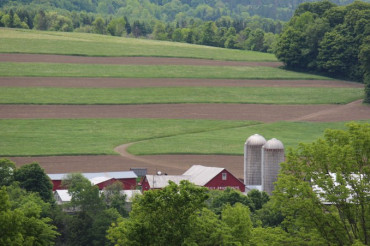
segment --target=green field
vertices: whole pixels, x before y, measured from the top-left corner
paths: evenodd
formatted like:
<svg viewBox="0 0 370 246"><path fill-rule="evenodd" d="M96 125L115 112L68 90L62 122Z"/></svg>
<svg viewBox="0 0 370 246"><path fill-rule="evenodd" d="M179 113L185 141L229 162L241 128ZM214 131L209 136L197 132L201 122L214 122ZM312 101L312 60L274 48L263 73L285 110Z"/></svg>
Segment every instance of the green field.
<svg viewBox="0 0 370 246"><path fill-rule="evenodd" d="M214 66L182 66L160 65L156 66L144 65L113 65L91 64L69 64L47 63L14 63L2 62L0 65L0 76L12 77L13 76L36 77L107 77L130 78L201 78L224 79L325 79L330 79L327 77L288 71L283 69L268 67L252 67L224 66L220 67Z"/></svg>
<svg viewBox="0 0 370 246"><path fill-rule="evenodd" d="M285 149L297 147L299 143L308 143L314 141L318 138L323 136L324 130L328 128L335 129L345 129L345 122L325 123L297 122L276 122L274 123L253 125L245 127L241 127L204 132L157 139L153 139L134 144L128 148L129 152L136 155L183 154L215 154L238 155L242 155L244 150L244 144L247 138L252 135L257 133L264 136L268 140L272 138L276 138L283 142Z"/></svg>
<svg viewBox="0 0 370 246"><path fill-rule="evenodd" d="M126 143L148 139L159 138L170 136L232 128L257 124L257 122L247 121L227 121L205 120L185 120L163 119L8 119L4 120L0 120L0 156L32 156L55 155L64 155L117 154L112 150L117 146Z"/></svg>
<svg viewBox="0 0 370 246"><path fill-rule="evenodd" d="M77 55L92 56L143 56L166 57L180 57L222 60L247 61L277 61L276 57L272 54L262 53L250 51L235 50L204 46L181 43L160 41L117 37L103 35L80 33L56 32L37 31L33 30L15 29L0 28L0 53L26 53L49 54Z"/></svg>
<svg viewBox="0 0 370 246"><path fill-rule="evenodd" d="M263 135L268 139L274 137L279 139L288 147L295 147L301 142L310 142L321 136L326 128L344 128L344 122L333 123L281 122L266 124L249 121L149 119L124 119L0 119L0 156L90 155L109 154L116 154L113 149L124 143L139 142L129 147L129 151L138 155L165 154L213 154L242 155L245 139L256 132ZM32 87L28 88L2 87L0 91L0 104L147 104L170 103L244 103L277 104L345 104L363 97L363 89L354 88L250 87L160 87L146 88L138 85L138 88L56 88ZM26 53L95 56L134 56L179 57L242 61L277 61L274 55L262 53L159 41L114 37L94 34L49 32L0 28L0 53ZM265 67L207 66L149 66L84 64L22 63L0 62L0 77L50 77L51 82L56 77L81 77L156 78L245 79L331 79L326 77L309 74L293 72L278 68Z"/></svg>
<svg viewBox="0 0 370 246"><path fill-rule="evenodd" d="M283 87L279 88L273 87L245 87L241 88L225 87L168 87L162 88L158 87L152 88L117 88L113 89L103 88L25 88L3 87L0 92L0 104L107 104L140 104L195 103L223 103L276 104L343 104L363 98L363 89L357 88L295 88Z"/></svg>
<svg viewBox="0 0 370 246"><path fill-rule="evenodd" d="M192 120L156 119L10 119L8 120L0 120L0 156L31 156L64 155L86 155L117 154L113 150L116 146L126 143L148 140L132 145L128 150L133 153L141 155L158 154L222 154L243 155L243 143L251 134L260 133L268 139L274 137L279 139L288 147L296 147L299 142L310 142L321 136L325 128L335 128L340 129L344 128L344 123L307 123L281 122L269 124L262 124L257 122L247 121Z"/></svg>

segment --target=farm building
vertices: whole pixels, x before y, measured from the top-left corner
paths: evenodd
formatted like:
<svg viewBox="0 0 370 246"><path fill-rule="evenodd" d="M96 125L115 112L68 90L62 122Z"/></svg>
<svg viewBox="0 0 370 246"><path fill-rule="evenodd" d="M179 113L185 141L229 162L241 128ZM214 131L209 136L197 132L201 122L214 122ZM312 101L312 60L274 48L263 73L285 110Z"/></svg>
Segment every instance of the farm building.
<svg viewBox="0 0 370 246"><path fill-rule="evenodd" d="M271 195L274 188L274 182L276 182L280 168L280 163L284 162L285 158L284 151L284 146L282 142L274 138L266 141L264 137L260 135L254 134L247 139L245 144L244 153L244 181L246 186L247 192L253 189L264 191Z"/></svg>
<svg viewBox="0 0 370 246"><path fill-rule="evenodd" d="M131 209L133 199L136 195L140 195L142 194L140 190L122 190L120 191L121 195L125 195L125 209L128 211L132 210ZM72 197L71 196L68 192L68 190L55 190L54 193L54 197L56 201L57 204L60 205L65 204L71 201ZM70 212L74 212L77 210L69 209L64 211ZM104 194L105 190L104 190L99 191Z"/></svg>
<svg viewBox="0 0 370 246"><path fill-rule="evenodd" d="M182 180L187 180L192 183L196 185L206 187L210 189L214 189L223 190L227 187L235 188L243 192L245 191L245 185L238 179L228 171L224 168L212 167L208 167L200 165L194 165L189 169L182 175L146 175L142 183L142 190L145 191L151 189L159 189L164 187L168 185L168 181L172 181L178 184Z"/></svg>
<svg viewBox="0 0 370 246"><path fill-rule="evenodd" d="M122 172L113 172L91 173L80 173L85 177L90 180L93 184L98 186L100 190L109 185L110 185L116 181L120 181L123 185L123 190L131 190L136 188L138 176L132 171L124 171ZM69 174L66 173L62 173L58 174L47 174L51 180L53 184L53 191L62 189L61 184L62 180Z"/></svg>

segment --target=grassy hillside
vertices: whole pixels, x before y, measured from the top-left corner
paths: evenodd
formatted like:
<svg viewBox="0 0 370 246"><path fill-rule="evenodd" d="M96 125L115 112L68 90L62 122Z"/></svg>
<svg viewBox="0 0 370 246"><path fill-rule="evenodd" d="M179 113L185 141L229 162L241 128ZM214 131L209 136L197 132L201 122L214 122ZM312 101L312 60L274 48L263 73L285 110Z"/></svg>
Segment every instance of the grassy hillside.
<svg viewBox="0 0 370 246"><path fill-rule="evenodd" d="M144 155L173 153L202 154L242 154L245 138L254 133L259 133L269 138L275 137L281 139L287 147L295 147L300 142L309 142L322 135L325 128L343 128L345 123L302 123L282 122L265 124L249 121L148 119L124 119L0 119L0 156L70 155L115 154L113 148L121 144L142 141L130 147L131 153ZM0 87L0 104L147 104L170 103L245 103L268 104L344 104L363 97L363 90L358 88L260 87L160 87L146 88L138 83L137 88L84 88ZM62 54L92 56L133 56L186 57L210 59L246 61L277 61L273 55L261 53L176 43L113 37L92 34L47 32L28 30L2 29L0 31L0 53L21 53ZM310 74L296 73L277 68L266 67L200 66L152 66L85 64L29 63L0 62L0 76L15 77L23 76L48 77L52 82L55 77L90 77L193 78L294 79L331 79Z"/></svg>
<svg viewBox="0 0 370 246"><path fill-rule="evenodd" d="M128 38L82 33L54 32L47 32L31 30L15 29L0 28L0 53L25 53L48 54L80 55L83 56L143 56L166 57L180 57L222 60L247 61L277 61L276 57L272 54L249 51L235 50L204 46L181 43Z"/></svg>
<svg viewBox="0 0 370 246"><path fill-rule="evenodd" d="M0 104L77 104L81 105L96 104L141 104L194 103L234 103L265 104L343 104L363 98L363 89L357 88L295 88L283 87L279 88L269 87L245 87L241 88L225 87L167 87L163 88L159 87L153 88L116 88L112 89L104 88L19 88L3 87L0 92Z"/></svg>
<svg viewBox="0 0 370 246"><path fill-rule="evenodd" d="M159 65L155 66L147 65L113 65L91 64L69 64L47 63L14 63L2 62L0 68L0 76L49 77L108 77L131 78L211 78L216 79L220 78L225 79L330 79L326 77L289 71L278 68L268 67L224 66L195 66L173 65Z"/></svg>
<svg viewBox="0 0 370 246"><path fill-rule="evenodd" d="M326 128L344 129L345 122L329 123L281 122L266 124L250 121L191 120L159 119L5 119L0 121L0 156L27 156L62 155L83 155L116 154L113 150L118 145L131 142L144 141L133 145L128 149L132 153L140 155L163 154L216 154L243 155L243 147L246 137L256 133L262 134L268 139L275 137L281 140L287 148L296 146L301 142L310 142L321 136Z"/></svg>

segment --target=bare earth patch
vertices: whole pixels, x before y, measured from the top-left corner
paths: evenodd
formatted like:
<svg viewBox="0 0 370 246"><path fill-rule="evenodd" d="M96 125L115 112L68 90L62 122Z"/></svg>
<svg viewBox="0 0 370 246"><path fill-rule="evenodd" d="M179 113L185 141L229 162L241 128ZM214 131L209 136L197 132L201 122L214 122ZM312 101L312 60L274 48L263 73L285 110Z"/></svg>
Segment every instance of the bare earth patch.
<svg viewBox="0 0 370 246"><path fill-rule="evenodd" d="M275 105L253 104L159 104L137 105L0 105L0 118L14 119L31 118L157 118L180 119L204 119L227 120L253 120L265 122L286 121L322 121L327 122L370 119L370 107L362 104L360 100L353 103L346 105Z"/></svg>
<svg viewBox="0 0 370 246"><path fill-rule="evenodd" d="M210 60L202 59L180 58L152 57L94 57L78 56L56 55L27 54L26 54L0 54L0 62L34 62L57 63L65 63L88 64L104 64L131 65L181 65L204 66L259 66L278 67L284 65L280 62L249 62Z"/></svg>
<svg viewBox="0 0 370 246"><path fill-rule="evenodd" d="M220 87L331 87L335 88L339 87L346 88L364 88L363 84L354 82L331 80L248 80L226 79L207 79L159 78L76 78L54 77L50 78L46 77L0 77L0 87L54 87L77 88L120 88L151 87L177 87L194 86L201 87L205 86Z"/></svg>
<svg viewBox="0 0 370 246"><path fill-rule="evenodd" d="M326 122L370 119L370 106L362 104L361 99L346 105L271 105L249 104L169 104L147 105L24 105L0 105L0 118L107 118L163 118L186 119L252 120L265 122L284 121L303 121ZM192 165L197 164L212 166L225 167L239 178L243 178L243 156L203 155L167 155L145 156L134 156L126 152L127 145L116 147L116 151L121 155L91 156L59 156L37 157L8 157L20 166L37 160L47 173L117 171L128 170L132 167L139 167L148 168L149 174L159 170L169 174L181 174ZM341 81L297 80L238 80L188 79L127 79L105 78L4 78L0 79L0 87L95 87L104 88L137 87L197 86L222 86L245 87L249 86L290 87L346 87L363 88L363 84ZM47 55L15 54L0 54L0 61L13 62L41 62L64 63L118 64L159 65L193 65L216 66L268 66L277 67L283 65L278 62L240 62L174 58L134 57L90 57Z"/></svg>

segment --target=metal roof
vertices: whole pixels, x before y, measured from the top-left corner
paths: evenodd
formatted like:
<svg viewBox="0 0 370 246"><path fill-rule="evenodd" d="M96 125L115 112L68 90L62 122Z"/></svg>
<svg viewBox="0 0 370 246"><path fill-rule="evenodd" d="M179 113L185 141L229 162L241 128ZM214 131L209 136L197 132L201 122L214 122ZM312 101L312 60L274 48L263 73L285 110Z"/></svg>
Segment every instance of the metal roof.
<svg viewBox="0 0 370 246"><path fill-rule="evenodd" d="M99 184L106 181L113 179L114 178L108 177L95 177L90 179L89 179L92 184L95 185Z"/></svg>
<svg viewBox="0 0 370 246"><path fill-rule="evenodd" d="M60 199L59 201L63 203L66 202L70 202L72 197L71 196L68 192L68 190L56 190L55 192L54 190L54 195L57 195ZM120 193L126 195L126 197L125 201L128 202L132 202L132 200L136 195L140 195L142 194L140 190L121 190ZM99 192L101 193L105 191L103 190Z"/></svg>
<svg viewBox="0 0 370 246"><path fill-rule="evenodd" d="M90 173L81 173L82 175L88 179L92 179L98 177L106 177L118 179L137 178L138 176L132 171L123 171L121 172L110 172ZM61 180L65 178L68 174L69 173L61 173L59 174L47 174L51 180Z"/></svg>
<svg viewBox="0 0 370 246"><path fill-rule="evenodd" d="M167 186L169 181L171 181L177 184L178 184L183 180L190 180L191 177L183 175L146 175L146 178L149 184L152 189L159 189L163 188Z"/></svg>
<svg viewBox="0 0 370 246"><path fill-rule="evenodd" d="M266 143L266 139L262 136L258 134L255 134L251 136L247 139L245 144L250 145L254 145L252 146L258 145L256 146L263 145Z"/></svg>
<svg viewBox="0 0 370 246"><path fill-rule="evenodd" d="M279 140L278 140L275 138L268 140L263 146L264 149L276 149L276 150L280 149L284 149L284 147L283 143Z"/></svg>
<svg viewBox="0 0 370 246"><path fill-rule="evenodd" d="M189 176L191 177L189 181L195 184L196 185L203 186L205 185L221 172L226 168L210 167L208 167L200 165L193 165L191 168L186 171L183 175Z"/></svg>
<svg viewBox="0 0 370 246"><path fill-rule="evenodd" d="M55 190L54 193L54 195L57 195L60 199L61 202L70 202L71 200L71 196L68 192L68 190Z"/></svg>

